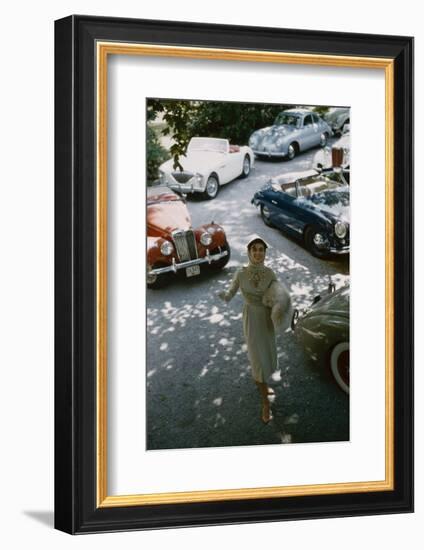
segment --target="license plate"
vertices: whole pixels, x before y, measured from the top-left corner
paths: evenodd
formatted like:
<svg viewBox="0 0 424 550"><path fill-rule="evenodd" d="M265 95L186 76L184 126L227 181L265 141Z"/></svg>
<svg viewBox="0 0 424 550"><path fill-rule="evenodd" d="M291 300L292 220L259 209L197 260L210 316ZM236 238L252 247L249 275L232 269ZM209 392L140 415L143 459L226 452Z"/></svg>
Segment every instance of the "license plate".
<svg viewBox="0 0 424 550"><path fill-rule="evenodd" d="M200 267L199 265L195 265L186 268L186 276L189 277L195 276L200 274Z"/></svg>

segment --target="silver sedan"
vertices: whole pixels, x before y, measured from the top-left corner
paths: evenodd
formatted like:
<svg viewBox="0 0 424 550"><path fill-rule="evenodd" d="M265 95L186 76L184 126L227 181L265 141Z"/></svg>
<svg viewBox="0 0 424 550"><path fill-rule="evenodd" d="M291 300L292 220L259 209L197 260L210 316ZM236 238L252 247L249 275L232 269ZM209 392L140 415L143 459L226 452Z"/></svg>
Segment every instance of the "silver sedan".
<svg viewBox="0 0 424 550"><path fill-rule="evenodd" d="M313 147L319 146L324 147L327 143L328 138L332 135L332 131L329 125L314 112L306 109L290 109L281 112L277 117L273 125L256 131L250 136L249 145L257 157L275 157L286 158L291 161L297 154Z"/></svg>

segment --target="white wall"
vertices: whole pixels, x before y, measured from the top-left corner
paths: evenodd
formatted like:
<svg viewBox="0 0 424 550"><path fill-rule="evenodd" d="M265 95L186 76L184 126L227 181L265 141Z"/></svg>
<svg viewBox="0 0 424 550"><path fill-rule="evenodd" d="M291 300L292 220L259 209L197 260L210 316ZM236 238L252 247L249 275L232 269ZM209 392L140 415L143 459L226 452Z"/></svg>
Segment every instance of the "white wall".
<svg viewBox="0 0 424 550"><path fill-rule="evenodd" d="M250 4L216 0L212 2L163 0L159 2L99 1L26 2L17 0L3 6L1 31L0 172L0 245L2 265L0 272L0 363L3 375L0 385L1 428L0 477L0 539L4 548L30 547L57 548L89 548L141 547L214 548L219 545L252 548L263 546L322 549L370 547L375 544L386 549L421 547L424 516L424 492L422 468L418 467L416 473L416 513L407 515L295 522L73 537L52 530L53 486L53 145L53 20L72 13L218 23L287 27L385 34L415 35L416 39L416 120L423 122L424 33L417 4L412 1L375 3L366 0L344 3L327 0L320 2L306 0L300 4L277 1ZM416 385L418 398L416 405L416 464L423 465L424 421L422 392L424 377L422 372L423 356L421 346L416 355ZM416 229L417 253L416 280L423 280L423 258L419 238L423 233L423 216L419 217ZM423 332L423 294L421 286L417 290L417 341ZM416 147L418 163L424 146L422 125L416 124ZM424 198L420 171L417 176L416 204L421 204Z"/></svg>

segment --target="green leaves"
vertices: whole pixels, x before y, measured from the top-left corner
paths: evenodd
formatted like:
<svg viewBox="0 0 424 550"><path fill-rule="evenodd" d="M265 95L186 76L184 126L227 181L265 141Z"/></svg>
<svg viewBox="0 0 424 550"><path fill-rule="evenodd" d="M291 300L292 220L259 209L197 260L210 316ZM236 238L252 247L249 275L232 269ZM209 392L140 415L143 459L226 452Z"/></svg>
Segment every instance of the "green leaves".
<svg viewBox="0 0 424 550"><path fill-rule="evenodd" d="M147 148L146 146L147 154L147 185L151 185L158 177L158 167L169 158L169 154L164 147L162 147L155 131L151 126L147 125L146 136Z"/></svg>

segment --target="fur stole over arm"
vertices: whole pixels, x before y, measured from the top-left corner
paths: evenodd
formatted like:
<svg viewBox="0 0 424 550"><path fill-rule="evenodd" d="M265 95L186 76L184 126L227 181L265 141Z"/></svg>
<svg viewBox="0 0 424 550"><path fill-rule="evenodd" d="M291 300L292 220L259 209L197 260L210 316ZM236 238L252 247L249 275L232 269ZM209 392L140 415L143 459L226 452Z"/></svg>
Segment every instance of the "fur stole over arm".
<svg viewBox="0 0 424 550"><path fill-rule="evenodd" d="M274 280L265 292L263 296L262 303L266 306L271 308L271 318L276 330L286 330L290 325L293 311L292 308L291 298L287 287L282 283L280 281Z"/></svg>

